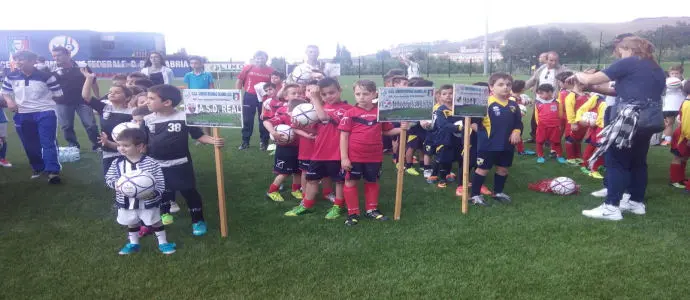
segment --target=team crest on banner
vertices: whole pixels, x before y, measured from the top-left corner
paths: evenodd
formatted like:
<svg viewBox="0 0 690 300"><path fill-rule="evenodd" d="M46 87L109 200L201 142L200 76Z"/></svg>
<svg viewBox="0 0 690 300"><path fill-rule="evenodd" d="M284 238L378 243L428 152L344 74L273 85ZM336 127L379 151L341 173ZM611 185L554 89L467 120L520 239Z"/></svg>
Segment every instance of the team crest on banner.
<svg viewBox="0 0 690 300"><path fill-rule="evenodd" d="M73 38L69 36L60 35L62 36L57 36L50 40L49 45L48 44L49 51L53 51L51 50L56 47L61 46L65 48L71 52L71 56L74 57L78 52L80 48L79 49L79 44L76 39Z"/></svg>
<svg viewBox="0 0 690 300"><path fill-rule="evenodd" d="M11 37L8 37L8 43L9 53L12 54L16 53L16 52L28 50L30 49L30 45L28 37L24 36L15 36Z"/></svg>

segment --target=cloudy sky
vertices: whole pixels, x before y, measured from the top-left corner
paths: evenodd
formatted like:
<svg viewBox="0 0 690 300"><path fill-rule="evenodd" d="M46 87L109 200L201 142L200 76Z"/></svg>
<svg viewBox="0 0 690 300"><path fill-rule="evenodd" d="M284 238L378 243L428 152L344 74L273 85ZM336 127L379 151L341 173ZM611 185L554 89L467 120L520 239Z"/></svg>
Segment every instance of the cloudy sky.
<svg viewBox="0 0 690 300"><path fill-rule="evenodd" d="M640 17L683 16L681 0L667 0L661 5L641 5L621 4L617 1L583 0L555 6L553 1L537 0L509 1L464 1L435 0L417 1L402 1L349 0L336 1L294 0L289 1L271 0L250 1L240 0L212 1L208 0L186 1L185 5L170 5L171 1L149 0L123 0L95 5L93 0L65 0L59 1L31 0L32 10L17 9L3 10L0 28L8 30L19 29L42 30L51 29L111 31L138 31L161 32L166 36L167 51L172 52L184 46L189 53L205 55L214 60L247 60L257 50L267 51L270 56L283 56L291 60L302 60L305 45L315 44L321 47L322 57L333 57L337 43L347 46L354 56L374 53L395 44L422 41L446 40L457 41L483 34L485 21L488 15L490 32L514 27L556 22L583 22L606 23L629 21Z"/></svg>

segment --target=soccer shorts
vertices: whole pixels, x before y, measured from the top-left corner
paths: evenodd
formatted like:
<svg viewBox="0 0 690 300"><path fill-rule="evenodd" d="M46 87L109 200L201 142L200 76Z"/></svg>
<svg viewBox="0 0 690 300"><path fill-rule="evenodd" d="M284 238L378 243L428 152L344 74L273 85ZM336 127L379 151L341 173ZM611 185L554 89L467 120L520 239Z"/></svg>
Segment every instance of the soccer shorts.
<svg viewBox="0 0 690 300"><path fill-rule="evenodd" d="M570 143L574 142L578 142L583 140L587 131L587 127L582 126L578 126L578 130L572 131L571 128L571 124L567 123L565 126L564 134L565 136L565 141Z"/></svg>
<svg viewBox="0 0 690 300"><path fill-rule="evenodd" d="M435 159L437 163L442 164L452 163L458 160L460 153L461 149L459 149L455 146L439 145L441 146L436 147L436 154Z"/></svg>
<svg viewBox="0 0 690 300"><path fill-rule="evenodd" d="M585 137L585 141L589 144L595 147L599 147L600 145L598 142L599 138L596 136L604 129L594 126L596 127L590 127Z"/></svg>
<svg viewBox="0 0 690 300"><path fill-rule="evenodd" d="M671 147L670 152L676 156L683 158L690 158L690 147L687 146L688 140L684 139L681 134L681 128L679 127L673 132L672 136Z"/></svg>
<svg viewBox="0 0 690 300"><path fill-rule="evenodd" d="M344 180L341 171L341 161L311 161L306 177L307 180L310 181L320 180L326 177L330 177L333 182L343 182Z"/></svg>
<svg viewBox="0 0 690 300"><path fill-rule="evenodd" d="M196 182L194 172L193 164L190 158L186 163L169 167L161 167L165 180L166 190L173 191L187 190L196 188Z"/></svg>
<svg viewBox="0 0 690 300"><path fill-rule="evenodd" d="M406 149L423 150L424 150L424 147L423 142L425 137L420 135L408 135L407 140Z"/></svg>
<svg viewBox="0 0 690 300"><path fill-rule="evenodd" d="M311 160L298 160L299 169L303 172L307 172L309 171L309 167L311 162Z"/></svg>
<svg viewBox="0 0 690 300"><path fill-rule="evenodd" d="M345 180L359 180L363 177L366 182L377 182L380 177L382 162L374 163L362 163L352 162L352 167L351 171L346 171L342 170L342 175Z"/></svg>
<svg viewBox="0 0 690 300"><path fill-rule="evenodd" d="M138 225L140 221L147 226L151 226L161 221L161 216L160 208L156 207L148 209L143 208L143 202L142 200L139 209L128 209L120 208L118 209L117 220L118 223L125 226L133 226Z"/></svg>
<svg viewBox="0 0 690 300"><path fill-rule="evenodd" d="M298 147L287 147L277 146L274 162L274 166L273 170L275 174L284 174L282 175L298 174L301 172L299 168L298 157Z"/></svg>
<svg viewBox="0 0 690 300"><path fill-rule="evenodd" d="M505 150L503 151L479 151L477 155L477 168L488 170L494 166L505 167L511 167L514 155L514 150Z"/></svg>
<svg viewBox="0 0 690 300"><path fill-rule="evenodd" d="M427 155L432 156L436 155L437 146L426 143L424 145L424 154Z"/></svg>
<svg viewBox="0 0 690 300"><path fill-rule="evenodd" d="M547 127L542 125L537 127L536 138L536 142L541 144L546 142L555 143L560 143L561 139L561 134L562 132L560 126L551 127Z"/></svg>

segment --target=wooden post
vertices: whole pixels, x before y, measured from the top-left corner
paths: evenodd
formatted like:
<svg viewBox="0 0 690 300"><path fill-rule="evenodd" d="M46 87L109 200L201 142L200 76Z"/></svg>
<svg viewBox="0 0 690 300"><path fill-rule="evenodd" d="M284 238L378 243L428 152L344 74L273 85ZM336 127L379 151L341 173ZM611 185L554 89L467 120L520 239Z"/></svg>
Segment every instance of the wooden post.
<svg viewBox="0 0 690 300"><path fill-rule="evenodd" d="M223 166L222 153L220 147L214 147L215 159L216 171L218 195L218 202L220 218L220 224L221 236L225 239L228 235L227 219L226 208L226 199L224 185L224 179ZM219 128L215 127L213 129L213 137L218 139L219 135Z"/></svg>
<svg viewBox="0 0 690 300"><path fill-rule="evenodd" d="M464 131L463 138L464 136L463 157L463 167L462 172L463 178L462 182L463 188L461 203L461 210L463 214L468 214L468 207L469 179L470 174L469 170L470 162L470 151L471 117L465 117L464 124Z"/></svg>
<svg viewBox="0 0 690 300"><path fill-rule="evenodd" d="M395 207L394 214L394 220L399 220L400 218L402 201L403 183L406 162L405 158L407 139L407 129L402 129L399 137L398 158L397 180L396 189Z"/></svg>

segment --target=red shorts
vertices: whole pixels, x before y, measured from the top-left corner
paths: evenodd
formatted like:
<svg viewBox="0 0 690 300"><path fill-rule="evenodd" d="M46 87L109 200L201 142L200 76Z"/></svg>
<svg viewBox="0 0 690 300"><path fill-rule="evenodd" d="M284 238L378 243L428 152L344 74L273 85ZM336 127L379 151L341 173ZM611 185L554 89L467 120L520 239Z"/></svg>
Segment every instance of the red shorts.
<svg viewBox="0 0 690 300"><path fill-rule="evenodd" d="M681 158L690 158L690 147L687 146L688 140L681 136L681 128L679 127L673 132L671 144L671 153Z"/></svg>
<svg viewBox="0 0 690 300"><path fill-rule="evenodd" d="M578 130L574 131L571 130L571 125L573 124L567 123L565 128L565 132L564 132L566 139L566 141L581 141L584 139L585 135L587 132L588 128L583 126L578 126Z"/></svg>
<svg viewBox="0 0 690 300"><path fill-rule="evenodd" d="M537 126L536 138L536 142L542 144L548 141L554 144L559 144L561 141L561 136L562 132L560 126L550 127L541 126Z"/></svg>
<svg viewBox="0 0 690 300"><path fill-rule="evenodd" d="M585 137L585 141L590 144L596 147L598 147L598 140L597 136L603 129L597 126L593 127L589 127Z"/></svg>

